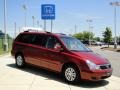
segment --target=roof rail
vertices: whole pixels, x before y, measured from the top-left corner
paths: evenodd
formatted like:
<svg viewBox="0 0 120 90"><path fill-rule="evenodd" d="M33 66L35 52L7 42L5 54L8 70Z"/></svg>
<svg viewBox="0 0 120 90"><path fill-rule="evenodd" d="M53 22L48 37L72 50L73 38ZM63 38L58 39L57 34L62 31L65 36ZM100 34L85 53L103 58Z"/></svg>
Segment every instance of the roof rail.
<svg viewBox="0 0 120 90"><path fill-rule="evenodd" d="M48 33L52 33L48 31L41 31L30 29L27 30L23 32L39 32Z"/></svg>
<svg viewBox="0 0 120 90"><path fill-rule="evenodd" d="M61 33L54 33L56 34L65 35L67 34Z"/></svg>
<svg viewBox="0 0 120 90"><path fill-rule="evenodd" d="M33 32L31 31L36 32L40 32L37 30L29 29L23 32Z"/></svg>

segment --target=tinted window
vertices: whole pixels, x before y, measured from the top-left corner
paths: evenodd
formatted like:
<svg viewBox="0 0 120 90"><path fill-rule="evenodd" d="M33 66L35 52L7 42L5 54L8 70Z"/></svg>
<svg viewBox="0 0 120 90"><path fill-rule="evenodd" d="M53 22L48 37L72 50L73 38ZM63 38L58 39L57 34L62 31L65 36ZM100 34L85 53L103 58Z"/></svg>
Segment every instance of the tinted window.
<svg viewBox="0 0 120 90"><path fill-rule="evenodd" d="M53 37L49 37L48 41L46 45L47 48L54 48L55 44L59 42L58 41L57 39Z"/></svg>
<svg viewBox="0 0 120 90"><path fill-rule="evenodd" d="M30 41L30 39L32 36L28 34L20 34L15 41L25 43L29 43Z"/></svg>
<svg viewBox="0 0 120 90"><path fill-rule="evenodd" d="M44 47L46 46L46 44L48 37L47 35L36 35L35 39L31 42L32 44Z"/></svg>
<svg viewBox="0 0 120 90"><path fill-rule="evenodd" d="M19 42L22 36L22 34L20 34L16 37L15 41Z"/></svg>

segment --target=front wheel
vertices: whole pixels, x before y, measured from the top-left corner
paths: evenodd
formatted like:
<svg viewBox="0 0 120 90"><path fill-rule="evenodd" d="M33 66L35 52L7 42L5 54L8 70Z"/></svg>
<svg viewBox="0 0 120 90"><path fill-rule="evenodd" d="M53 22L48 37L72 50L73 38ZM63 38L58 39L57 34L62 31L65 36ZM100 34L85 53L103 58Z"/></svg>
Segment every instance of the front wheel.
<svg viewBox="0 0 120 90"><path fill-rule="evenodd" d="M16 55L15 60L16 58L16 66L20 68L24 67L25 63L24 58L21 54L17 54L19 55Z"/></svg>
<svg viewBox="0 0 120 90"><path fill-rule="evenodd" d="M74 83L79 81L80 79L80 75L79 71L75 66L71 65L67 66L66 66L63 71L63 75L65 80L69 83Z"/></svg>

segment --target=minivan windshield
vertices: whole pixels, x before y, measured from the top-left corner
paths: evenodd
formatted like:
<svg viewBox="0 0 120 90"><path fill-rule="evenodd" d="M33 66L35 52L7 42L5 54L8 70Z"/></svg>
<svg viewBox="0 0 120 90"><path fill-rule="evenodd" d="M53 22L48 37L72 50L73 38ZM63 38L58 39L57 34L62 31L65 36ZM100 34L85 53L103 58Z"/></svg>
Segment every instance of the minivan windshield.
<svg viewBox="0 0 120 90"><path fill-rule="evenodd" d="M67 48L72 51L78 51L91 52L92 50L87 47L79 40L75 38L71 37L60 37L61 39L64 43Z"/></svg>

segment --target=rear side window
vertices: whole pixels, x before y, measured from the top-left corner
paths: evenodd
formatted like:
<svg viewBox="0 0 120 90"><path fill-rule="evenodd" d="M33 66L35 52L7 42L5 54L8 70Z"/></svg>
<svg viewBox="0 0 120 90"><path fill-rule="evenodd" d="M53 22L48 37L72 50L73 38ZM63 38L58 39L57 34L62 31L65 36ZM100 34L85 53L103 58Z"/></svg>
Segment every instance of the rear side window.
<svg viewBox="0 0 120 90"><path fill-rule="evenodd" d="M35 36L35 39L30 43L32 44L43 47L45 47L48 39L48 36L46 35L39 35L39 34Z"/></svg>
<svg viewBox="0 0 120 90"><path fill-rule="evenodd" d="M15 41L25 43L30 43L32 39L34 36L30 34L20 34Z"/></svg>

